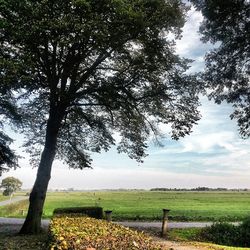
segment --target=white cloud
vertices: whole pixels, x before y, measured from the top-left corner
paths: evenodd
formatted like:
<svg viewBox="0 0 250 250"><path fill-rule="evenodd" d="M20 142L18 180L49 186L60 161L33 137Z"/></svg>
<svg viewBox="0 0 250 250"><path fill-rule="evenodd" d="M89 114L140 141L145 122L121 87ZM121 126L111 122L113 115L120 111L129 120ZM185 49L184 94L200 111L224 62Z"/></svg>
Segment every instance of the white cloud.
<svg viewBox="0 0 250 250"><path fill-rule="evenodd" d="M204 43L200 40L201 36L199 33L199 26L203 19L201 12L196 11L194 7L191 7L191 8L188 13L187 20L183 28L182 39L177 41L176 44L176 52L181 56L187 58L192 59L195 61L190 65L192 66L189 70L189 72L198 72L203 70L204 66L204 57L206 52L211 49L214 45L208 42L209 43Z"/></svg>
<svg viewBox="0 0 250 250"><path fill-rule="evenodd" d="M231 142L234 137L234 133L232 132L222 132L212 133L206 134L205 131L203 135L195 135L185 139L181 142L183 146L183 152L191 152L191 151L203 153L208 152L215 149L214 148L214 147L219 146L231 151L235 149Z"/></svg>
<svg viewBox="0 0 250 250"><path fill-rule="evenodd" d="M190 11L188 13L187 21L183 29L183 34L182 32L183 39L177 41L176 46L177 53L183 56L184 56L188 57L194 53L191 52L196 51L200 51L204 46L204 44L200 41L200 37L198 33L200 22L202 22L203 18L201 13L197 11L195 11L194 7L191 7Z"/></svg>

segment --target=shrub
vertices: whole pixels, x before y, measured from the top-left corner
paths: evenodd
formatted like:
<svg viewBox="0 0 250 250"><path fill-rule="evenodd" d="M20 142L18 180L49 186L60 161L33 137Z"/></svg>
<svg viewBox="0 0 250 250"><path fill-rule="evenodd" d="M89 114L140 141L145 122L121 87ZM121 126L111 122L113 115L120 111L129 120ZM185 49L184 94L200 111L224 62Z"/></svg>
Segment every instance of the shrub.
<svg viewBox="0 0 250 250"><path fill-rule="evenodd" d="M68 207L66 208L59 208L55 209L53 213L54 215L59 214L75 214L75 213L89 216L90 217L98 219L102 219L103 217L103 208L99 207Z"/></svg>
<svg viewBox="0 0 250 250"><path fill-rule="evenodd" d="M8 190L5 189L3 192L3 196L10 196L12 193Z"/></svg>
<svg viewBox="0 0 250 250"><path fill-rule="evenodd" d="M231 224L227 223L217 223L212 225L212 226L202 229L198 236L199 239L212 242L218 244L226 245L231 246L250 247L250 216L246 218L242 222L239 226L235 226Z"/></svg>
<svg viewBox="0 0 250 250"><path fill-rule="evenodd" d="M150 238L144 234L119 225L102 220L98 220L93 218L80 216L78 213L77 214L68 216L64 215L59 215L53 218L51 222L49 230L50 246L50 250L68 249L73 250L86 250L88 249L105 250L117 249L122 250L161 250L160 246L153 243L151 238Z"/></svg>
<svg viewBox="0 0 250 250"><path fill-rule="evenodd" d="M250 247L250 216L246 218L245 218L242 223L242 224L239 225L240 237L239 241L241 246L246 247Z"/></svg>
<svg viewBox="0 0 250 250"><path fill-rule="evenodd" d="M209 227L203 228L199 234L199 238L206 241L212 242L218 244L232 246L239 246L240 231L238 227L228 223L222 222L220 223L216 223Z"/></svg>

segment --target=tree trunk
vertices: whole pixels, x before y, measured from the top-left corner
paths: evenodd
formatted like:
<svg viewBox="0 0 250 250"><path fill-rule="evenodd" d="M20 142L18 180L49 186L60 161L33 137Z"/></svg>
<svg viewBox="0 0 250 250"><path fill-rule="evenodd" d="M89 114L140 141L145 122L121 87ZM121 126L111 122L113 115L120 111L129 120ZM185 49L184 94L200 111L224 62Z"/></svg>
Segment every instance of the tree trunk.
<svg viewBox="0 0 250 250"><path fill-rule="evenodd" d="M47 123L45 146L41 156L41 160L39 165L35 183L34 184L32 191L29 198L29 202L30 202L27 216L23 225L20 231L20 234L38 234L42 231L41 224L41 219L43 211L44 201L45 201L48 184L51 176L51 170L53 161L55 157L56 151L56 147L58 134L61 124L61 119L58 119L50 114L50 117Z"/></svg>

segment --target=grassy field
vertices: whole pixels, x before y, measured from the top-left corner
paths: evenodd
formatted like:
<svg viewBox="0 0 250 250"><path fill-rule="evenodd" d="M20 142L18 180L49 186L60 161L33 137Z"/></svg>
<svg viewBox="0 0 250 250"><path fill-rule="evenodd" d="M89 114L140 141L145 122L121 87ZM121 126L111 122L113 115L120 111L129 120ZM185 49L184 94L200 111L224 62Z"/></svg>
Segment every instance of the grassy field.
<svg viewBox="0 0 250 250"><path fill-rule="evenodd" d="M113 210L113 220L159 220L162 216L162 209L167 208L171 210L169 216L171 220L186 221L216 221L220 220L225 221L238 221L250 214L250 192L164 192L136 191L112 192L97 191L99 192L51 192L47 194L44 211L44 217L50 217L52 214L54 209L59 207L100 206L104 208L104 210ZM13 212L14 208L11 209L12 213L8 214L9 209L6 209L3 213L3 208L0 207L0 212L1 216L21 216L21 210L25 209L25 203L20 206L16 205L18 208L16 214Z"/></svg>
<svg viewBox="0 0 250 250"><path fill-rule="evenodd" d="M18 191L14 193L12 197L12 198L18 196L25 196L27 192ZM9 200L10 198L10 196L4 196L3 197L2 192L0 192L0 202L5 200Z"/></svg>
<svg viewBox="0 0 250 250"><path fill-rule="evenodd" d="M0 196L0 201L8 200L9 198L9 196L3 196L1 193Z"/></svg>
<svg viewBox="0 0 250 250"><path fill-rule="evenodd" d="M171 210L169 215L171 219L178 220L188 220L192 221L197 220L201 221L212 220L224 220L237 221L250 214L250 192L155 192L131 191L129 192L80 192L48 193L45 205L44 216L47 217L51 216L54 209L58 207L81 206L101 206L105 209L109 210L113 210L113 218L117 220L123 219L154 220L161 219L163 207Z"/></svg>

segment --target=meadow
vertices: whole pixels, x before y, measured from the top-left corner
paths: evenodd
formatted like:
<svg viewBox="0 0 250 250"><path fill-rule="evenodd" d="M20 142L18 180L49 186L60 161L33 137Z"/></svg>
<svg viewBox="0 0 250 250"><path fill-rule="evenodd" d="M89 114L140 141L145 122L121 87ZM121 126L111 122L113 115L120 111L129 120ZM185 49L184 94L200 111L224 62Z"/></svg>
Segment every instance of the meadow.
<svg viewBox="0 0 250 250"><path fill-rule="evenodd" d="M46 199L43 217L46 218L51 217L55 208L62 207L96 206L100 206L107 210L113 210L113 220L160 220L162 216L162 208L170 209L169 219L179 221L235 221L242 220L245 216L250 215L250 192L245 191L239 192L228 191L218 192L212 191L208 192L172 191L157 192L147 191L98 191L94 192L49 192ZM0 216L22 216L20 209L26 209L23 202L21 208L16 205L17 209L16 213L8 214L9 209L4 210L0 206Z"/></svg>
<svg viewBox="0 0 250 250"><path fill-rule="evenodd" d="M0 201L8 200L9 198L9 197L1 195L0 196Z"/></svg>

